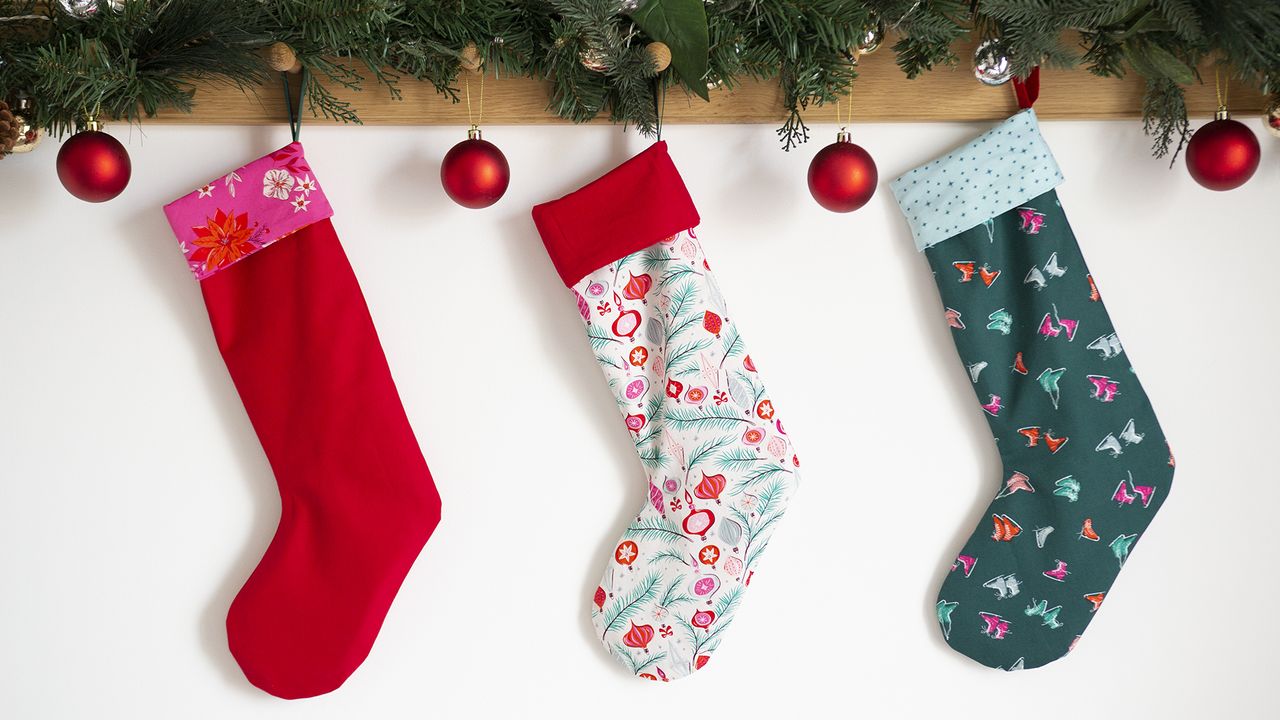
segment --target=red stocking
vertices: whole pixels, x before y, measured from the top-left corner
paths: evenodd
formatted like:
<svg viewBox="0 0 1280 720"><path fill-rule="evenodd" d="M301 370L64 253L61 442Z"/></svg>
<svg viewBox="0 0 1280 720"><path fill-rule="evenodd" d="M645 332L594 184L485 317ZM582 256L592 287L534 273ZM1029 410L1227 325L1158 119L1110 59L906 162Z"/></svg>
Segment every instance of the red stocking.
<svg viewBox="0 0 1280 720"><path fill-rule="evenodd" d="M304 159L301 145L294 143L167 205L166 212L191 267L199 279L218 346L276 476L281 497L281 520L264 556L231 605L227 618L228 644L249 681L266 691L283 698L312 697L338 688L366 657L402 580L439 521L440 499L405 415L359 286L328 217L333 214Z"/></svg>

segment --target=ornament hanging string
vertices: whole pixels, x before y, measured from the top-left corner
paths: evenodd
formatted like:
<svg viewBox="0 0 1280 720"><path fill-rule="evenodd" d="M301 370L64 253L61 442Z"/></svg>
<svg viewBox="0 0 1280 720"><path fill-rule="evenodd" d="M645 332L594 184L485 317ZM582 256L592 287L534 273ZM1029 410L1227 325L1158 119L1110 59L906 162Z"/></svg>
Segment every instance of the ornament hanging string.
<svg viewBox="0 0 1280 720"><path fill-rule="evenodd" d="M299 142L302 121L301 105L305 97L310 76L308 69L304 67L301 72L297 104L294 104L288 72L281 72L285 93L285 97L289 123L293 142Z"/></svg>
<svg viewBox="0 0 1280 720"><path fill-rule="evenodd" d="M480 77L480 86L478 108L478 112L473 120L472 112L470 91L469 78L465 81L465 92L469 124L472 131L478 130L479 126L482 121L484 104L484 81L485 73L481 70Z"/></svg>
<svg viewBox="0 0 1280 720"><path fill-rule="evenodd" d="M911 7L907 9L897 21L890 25L890 29L897 30L902 23L921 5L922 0L916 0Z"/></svg>
<svg viewBox="0 0 1280 720"><path fill-rule="evenodd" d="M844 132L848 124L851 124L853 111L852 102L852 82L848 89L847 113L842 122L841 105L840 97L838 95L835 100L836 108L836 124L840 126L840 131Z"/></svg>
<svg viewBox="0 0 1280 720"><path fill-rule="evenodd" d="M1038 98L1040 86L1039 77L1039 66L1034 66L1025 80L1016 76L1012 78L1012 83L1019 108L1023 110L1031 108Z"/></svg>
<svg viewBox="0 0 1280 720"><path fill-rule="evenodd" d="M1215 64L1215 92L1218 105L1218 112L1221 113L1228 111L1228 105L1229 83L1223 84L1221 76L1221 67Z"/></svg>
<svg viewBox="0 0 1280 720"><path fill-rule="evenodd" d="M100 129L101 125L98 119L101 111L101 100L98 100L91 111L86 112L84 128L95 131Z"/></svg>

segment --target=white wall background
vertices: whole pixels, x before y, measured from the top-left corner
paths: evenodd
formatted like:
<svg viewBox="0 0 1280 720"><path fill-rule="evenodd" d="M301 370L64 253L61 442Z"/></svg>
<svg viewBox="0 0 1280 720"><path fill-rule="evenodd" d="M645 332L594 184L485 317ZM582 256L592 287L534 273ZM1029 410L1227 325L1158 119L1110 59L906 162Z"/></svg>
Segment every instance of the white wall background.
<svg viewBox="0 0 1280 720"><path fill-rule="evenodd" d="M335 694L286 703L251 688L226 650L223 621L229 602L264 550L279 515L275 483L216 349L198 290L176 248L160 209L169 199L287 142L285 128L117 127L135 161L134 183L118 201L94 207L68 197L54 176L55 143L0 164L0 693L3 718L294 718L553 717L561 718L894 716L967 718L1260 717L1275 712L1277 553L1276 333L1280 143L1263 135L1264 167L1244 189L1217 195L1150 157L1137 122L1044 123L1068 180L1060 193L1110 310L1179 457L1179 484L1074 655L1046 668L1012 675L984 669L945 647L932 617L936 588L999 483L997 455L946 331L932 279L884 185L868 207L850 216L827 214L807 197L805 167L835 128L816 127L814 144L788 155L777 149L771 126L669 127L665 137L705 220L699 232L807 470L803 487L714 663L691 679L664 686L631 679L592 637L589 599L622 525L643 501L640 468L585 341L573 302L558 282L529 218L530 206L581 186L648 144L613 127L486 128L512 161L513 185L498 206L477 213L451 205L438 186L439 160L463 129L305 128L309 156L338 212L334 220L360 278L408 412L445 501L444 520L408 578L365 665ZM854 134L877 158L884 181L974 136L984 124L858 125ZM816 584L843 613L815 618L798 588Z"/></svg>

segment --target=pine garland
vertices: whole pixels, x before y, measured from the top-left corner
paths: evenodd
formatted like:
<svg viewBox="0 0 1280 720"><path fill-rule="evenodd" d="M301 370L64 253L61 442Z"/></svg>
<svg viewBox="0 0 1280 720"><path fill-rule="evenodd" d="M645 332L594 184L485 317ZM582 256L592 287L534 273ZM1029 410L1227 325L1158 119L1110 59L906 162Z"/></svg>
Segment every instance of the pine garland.
<svg viewBox="0 0 1280 720"><path fill-rule="evenodd" d="M270 76L260 51L275 42L287 43L319 82L309 83L306 100L311 113L345 122L359 122L358 109L339 99L330 88L379 86L396 98L403 77L427 82L456 102L464 48L475 46L487 72L550 80L549 110L579 123L603 114L652 134L656 129L662 95L679 86L706 98L709 87L733 87L745 78L778 81L789 117L777 133L787 150L809 138L800 111L847 96L857 76L857 44L870 28L883 27L893 35L897 65L911 78L938 66L969 62L953 53L953 42L969 34L1002 38L1017 72L1024 74L1036 65L1081 66L1098 75L1116 77L1135 72L1145 78L1144 122L1158 156L1177 151L1188 135L1184 88L1200 79L1195 69L1208 58L1237 81L1273 94L1280 90L1280 4L1272 0L720 0L387 0L99 0L98 10L83 18L68 15L57 1L0 0L0 98L33 97L37 124L58 136L73 130L89 113L136 122L163 109L193 110L196 82L228 83L250 91ZM646 46L657 40L671 47L672 67L658 73Z"/></svg>
<svg viewBox="0 0 1280 720"><path fill-rule="evenodd" d="M1240 82L1271 93L1280 88L1280 2L1271 0L998 0L986 0L978 5L979 19L988 23L1010 46L1010 59L1016 72L1023 75L1038 63L1069 67L1083 65L1096 76L1119 77L1133 71L1147 80L1143 106L1144 129L1154 137L1153 154L1160 158L1172 150L1175 157L1190 135L1183 88L1190 83L1214 78L1199 78L1195 69L1205 58L1215 58L1215 67L1225 69ZM1084 52L1078 55L1063 45L1062 38L1075 35Z"/></svg>

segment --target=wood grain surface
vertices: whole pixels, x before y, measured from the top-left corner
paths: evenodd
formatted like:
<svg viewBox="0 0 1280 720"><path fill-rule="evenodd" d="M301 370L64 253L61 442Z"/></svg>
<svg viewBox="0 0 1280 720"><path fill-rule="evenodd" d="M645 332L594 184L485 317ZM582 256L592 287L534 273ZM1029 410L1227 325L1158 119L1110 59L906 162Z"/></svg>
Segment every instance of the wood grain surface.
<svg viewBox="0 0 1280 720"><path fill-rule="evenodd" d="M966 61L954 67L940 67L911 81L895 66L893 54L887 49L861 59L859 75L853 87L854 121L972 121L1004 118L1017 108L1011 86L988 87L976 82ZM1082 70L1043 70L1037 113L1045 119L1103 119L1140 117L1144 80L1134 75L1122 79L1098 78ZM746 81L736 88L714 90L708 103L679 90L668 92L664 123L779 123L786 117L779 88L775 82ZM402 98L395 101L385 87L368 83L361 93L335 88L337 96L352 103L364 123L394 125L466 125L467 108L437 93L430 84L405 78L400 85ZM271 124L287 122L281 82L271 82L252 94L230 87L200 87L194 114L166 111L150 122L221 124ZM488 78L484 81L484 125L568 123L548 110L547 82L524 78ZM1208 83L1188 87L1187 102L1191 116L1210 116L1217 109L1212 70L1200 69ZM1232 86L1229 106L1237 114L1260 113L1264 100L1254 89ZM812 107L803 114L807 122L835 122L835 106ZM479 75L467 73L474 102L479 92ZM958 45L959 58L972 58L972 44ZM607 112L593 122L608 122Z"/></svg>

